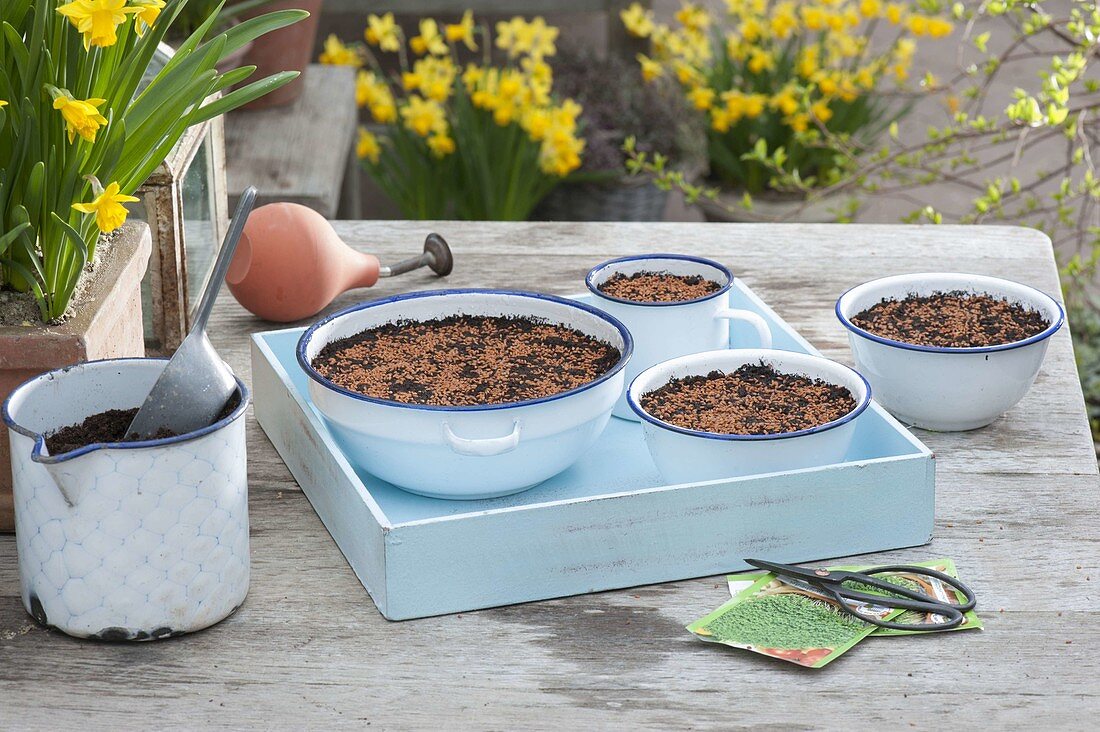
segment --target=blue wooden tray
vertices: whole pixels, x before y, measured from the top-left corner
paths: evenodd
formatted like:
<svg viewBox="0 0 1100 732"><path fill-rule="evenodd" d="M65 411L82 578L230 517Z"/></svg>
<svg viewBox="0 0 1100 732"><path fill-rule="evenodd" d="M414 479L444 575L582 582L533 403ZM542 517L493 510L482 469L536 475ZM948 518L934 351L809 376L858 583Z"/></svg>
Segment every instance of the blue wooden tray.
<svg viewBox="0 0 1100 732"><path fill-rule="evenodd" d="M934 510L934 454L875 403L857 420L856 437L844 462L823 467L674 486L664 485L649 457L639 424L614 418L596 444L570 469L533 489L508 497L474 501L449 501L412 495L352 467L340 452L309 400L305 378L295 359L294 349L303 328L262 332L251 336L255 416L385 618L400 620L735 571L747 568L742 559L754 556L789 562L809 561L924 544L931 539ZM776 349L817 352L739 280L731 290L731 306L758 311L771 324Z"/></svg>

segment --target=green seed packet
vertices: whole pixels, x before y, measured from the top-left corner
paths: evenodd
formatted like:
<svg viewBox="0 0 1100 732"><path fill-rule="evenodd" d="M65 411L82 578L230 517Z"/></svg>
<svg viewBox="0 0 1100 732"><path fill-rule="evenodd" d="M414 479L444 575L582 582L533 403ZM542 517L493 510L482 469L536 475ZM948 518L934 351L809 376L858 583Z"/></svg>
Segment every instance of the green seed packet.
<svg viewBox="0 0 1100 732"><path fill-rule="evenodd" d="M770 574L764 574L715 611L689 625L687 629L701 639L751 651L811 668L821 668L841 655L873 631L876 626L862 621L841 609L833 602L817 596L811 596L784 583ZM897 610L883 610L879 617L890 618L898 614Z"/></svg>
<svg viewBox="0 0 1100 732"><path fill-rule="evenodd" d="M962 602L966 599L958 592L934 578L919 578L901 575L880 575L886 579L895 577L915 588L919 585L923 591L932 595L943 601ZM771 575L757 572L748 574L728 575L727 580L731 594L736 595L762 577ZM909 563L916 566L934 569L958 579L958 572L954 561L948 557L920 562ZM934 616L914 611L905 611L892 618L893 622L917 625L924 623L935 623L943 621ZM956 627L941 632L948 632L962 630L982 629L982 624L976 612L972 610L964 615L963 623ZM878 636L899 636L926 633L930 631L876 628L871 635ZM862 571L873 567L874 565L846 566L827 567L831 570ZM853 587L858 590L877 593L874 588L864 587Z"/></svg>

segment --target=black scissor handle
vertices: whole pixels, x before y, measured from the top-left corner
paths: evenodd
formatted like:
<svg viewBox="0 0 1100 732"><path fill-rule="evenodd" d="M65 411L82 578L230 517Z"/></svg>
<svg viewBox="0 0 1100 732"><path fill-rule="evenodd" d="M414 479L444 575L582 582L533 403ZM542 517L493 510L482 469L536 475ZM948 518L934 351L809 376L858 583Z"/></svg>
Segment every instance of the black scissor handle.
<svg viewBox="0 0 1100 732"><path fill-rule="evenodd" d="M848 612L861 620L879 627L890 629L925 632L949 630L957 627L963 623L965 618L964 612L955 606L944 603L909 600L900 601L862 593L848 592L832 587L825 587L826 592ZM887 620L882 620L861 612L848 600L855 600L883 606L936 614L945 618L945 622L926 624L915 624L897 623Z"/></svg>
<svg viewBox="0 0 1100 732"><path fill-rule="evenodd" d="M890 565L865 570L861 573L873 580L869 584L877 588L901 595L915 601L922 601L927 595L872 577L872 575L887 573L900 573L929 576L937 579L954 589L963 595L966 601L962 603L954 603L938 601L933 602L940 607L949 607L962 613L972 610L976 605L976 596L970 588L958 579L934 569L909 565Z"/></svg>

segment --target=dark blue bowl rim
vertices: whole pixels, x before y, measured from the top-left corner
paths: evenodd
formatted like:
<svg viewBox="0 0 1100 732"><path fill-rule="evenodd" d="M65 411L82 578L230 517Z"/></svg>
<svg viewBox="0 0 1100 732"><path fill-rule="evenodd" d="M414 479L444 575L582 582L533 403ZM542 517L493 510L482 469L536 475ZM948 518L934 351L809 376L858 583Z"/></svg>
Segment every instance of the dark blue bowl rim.
<svg viewBox="0 0 1100 732"><path fill-rule="evenodd" d="M871 386L865 377L854 369L818 355L800 352L787 352L775 349L752 349L773 351L781 355L795 353L823 360L846 369L854 374L865 386L865 396L852 411L837 419L811 428L790 432L760 435L722 434L680 427L659 419L649 414L634 400L630 388L627 389L626 395L629 406L640 418L660 428L690 436L726 441L760 441L789 439L818 433L834 429L854 420L862 414L870 405L872 398ZM635 381L642 376L643 372L636 377Z"/></svg>
<svg viewBox="0 0 1100 732"><path fill-rule="evenodd" d="M58 464L103 448L126 450L168 446L192 441L222 429L244 415L250 402L251 392L245 383L238 377L233 375L242 398L237 407L226 417L201 429L180 435L165 438L127 442L93 443L59 455L41 455L41 451L45 448L44 436L27 429L16 423L10 414L9 407L11 399L21 389L36 380L67 372L75 368L89 365L138 361L168 361L168 358L128 357L124 358L97 359L55 369L33 377L27 380L14 389L4 401L2 409L2 419L8 427L22 435L35 440L34 454L39 455L32 459L42 464Z"/></svg>
<svg viewBox="0 0 1100 732"><path fill-rule="evenodd" d="M654 253L648 254L626 256L608 260L592 268L585 276L585 285L596 297L623 304L641 307L670 307L686 305L706 301L720 296L728 292L733 285L734 277L731 271L724 265L717 261L697 256L668 253ZM719 270L726 278L726 282L716 291L701 297L688 300L668 302L641 302L617 297L601 292L595 284L594 279L598 272L614 264L650 259L657 260L673 260L688 261L709 266Z"/></svg>
<svg viewBox="0 0 1100 732"><path fill-rule="evenodd" d="M980 354L1011 350L1031 345L1051 337L1061 328L1065 320L1065 310L1057 300L1042 290L1011 280L985 275L973 275L979 277L1002 281L1027 289L1044 297L1052 303L1058 314L1057 318L1043 331L1024 340L990 346L968 348L927 346L903 342L876 335L857 326L846 317L841 310L841 302L851 292L865 285L869 285L889 277L878 278L849 288L837 299L834 309L836 316L843 326L853 333L868 340L900 349L932 353L963 354ZM967 273L928 273L958 276L966 276Z"/></svg>
<svg viewBox="0 0 1100 732"><path fill-rule="evenodd" d="M357 304L331 314L313 324L301 335L296 348L296 356L300 367L309 378L328 389L360 401L386 406L437 412L480 412L521 407L550 402L588 390L611 378L625 367L633 352L633 340L627 328L617 319L600 309L584 303L553 295L515 290L475 288L456 288L405 293L377 300ZM315 332L321 327L334 320L359 311L406 300L454 295L486 295L515 296L552 302L585 311L609 323L617 329L623 340L624 346L619 360L613 367L596 379L570 390L535 399L487 405L448 406L406 403L367 396L342 387L327 379L312 367L305 355L306 349Z"/></svg>

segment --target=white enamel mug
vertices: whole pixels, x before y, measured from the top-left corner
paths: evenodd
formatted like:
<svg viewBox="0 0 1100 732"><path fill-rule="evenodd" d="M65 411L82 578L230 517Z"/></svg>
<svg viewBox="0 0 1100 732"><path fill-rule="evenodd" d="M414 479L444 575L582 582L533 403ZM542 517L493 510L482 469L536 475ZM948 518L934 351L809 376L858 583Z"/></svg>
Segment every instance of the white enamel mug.
<svg viewBox="0 0 1100 732"><path fill-rule="evenodd" d="M619 258L607 261L591 269L585 279L586 285L596 298L599 307L626 325L634 340L634 354L626 369L625 386L629 385L641 372L654 365L681 356L731 347L729 320L744 320L756 329L759 344L736 344L740 347L753 346L768 349L772 346L772 336L764 319L753 311L729 308L729 292L734 280L732 273L722 264L705 258L675 254L646 254ZM638 302L612 296L600 291L599 286L616 274L627 276L641 272L655 272L686 276L698 276L718 284L720 289L703 297L685 301L669 302ZM612 412L614 416L634 421L639 419L627 403L625 387Z"/></svg>

